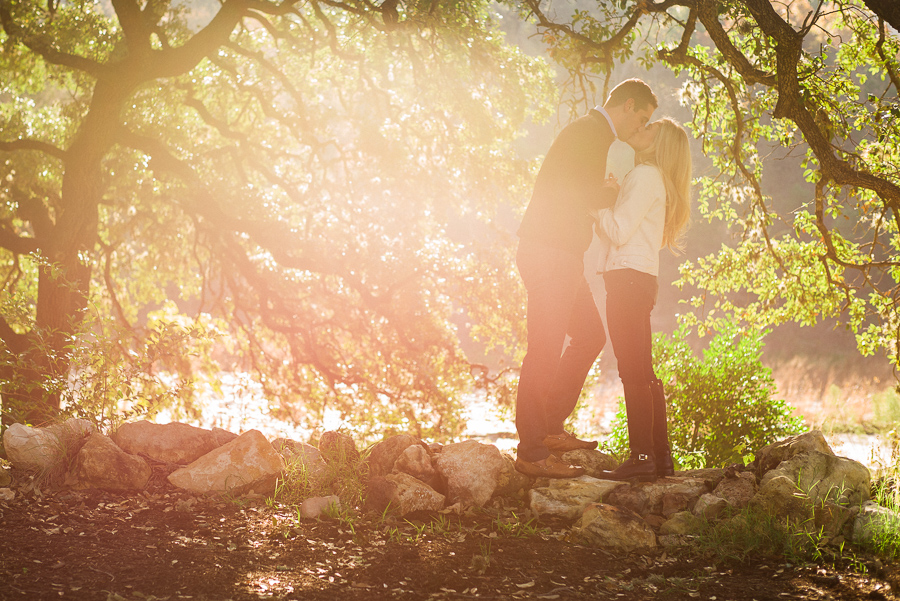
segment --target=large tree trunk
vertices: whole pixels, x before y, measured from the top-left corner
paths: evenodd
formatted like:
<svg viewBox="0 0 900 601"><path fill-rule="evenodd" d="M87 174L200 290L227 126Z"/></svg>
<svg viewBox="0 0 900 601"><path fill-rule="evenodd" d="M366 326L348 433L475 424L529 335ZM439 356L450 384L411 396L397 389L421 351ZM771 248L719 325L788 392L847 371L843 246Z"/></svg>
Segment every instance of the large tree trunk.
<svg viewBox="0 0 900 601"><path fill-rule="evenodd" d="M120 123L120 109L134 85L108 86L101 80L96 85L91 109L66 154L59 210L55 222L45 238L39 241L44 262L39 269L38 294L34 330L29 334L27 346L18 353L17 365L8 369L9 375L1 374L7 384L3 393L4 412L6 419L38 424L51 420L59 413L61 397L60 392L65 385L71 365L71 349L76 335L80 330L88 304L91 274L90 254L95 246L98 224L98 208L102 195L102 160L115 143L115 134Z"/></svg>

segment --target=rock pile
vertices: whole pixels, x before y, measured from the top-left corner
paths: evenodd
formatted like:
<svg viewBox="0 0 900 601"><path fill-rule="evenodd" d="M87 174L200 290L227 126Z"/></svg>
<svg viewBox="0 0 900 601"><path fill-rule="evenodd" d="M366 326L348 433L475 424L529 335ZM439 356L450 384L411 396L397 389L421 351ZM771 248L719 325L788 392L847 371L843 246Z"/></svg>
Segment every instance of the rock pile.
<svg viewBox="0 0 900 601"><path fill-rule="evenodd" d="M822 532L835 544L845 540L864 542L871 538L874 523L899 517L869 501L870 473L861 463L835 455L817 430L761 448L751 466L687 471L649 483L632 484L598 479L598 472L615 467L615 459L598 451L573 451L562 456L565 461L586 467L586 475L571 480L534 480L514 471L514 459L493 446L470 440L446 445L428 444L409 435L394 436L379 443L361 454L351 438L339 432L325 432L316 446L281 438L270 442L256 429L238 435L217 429L207 430L179 423L161 425L143 421L123 425L110 437L97 433L85 420L71 420L50 428L30 428L15 423L2 436L6 454L15 468L38 473L62 472L62 485L75 489L98 488L121 491L142 489L161 465L171 486L197 494L271 494L288 466L302 471L311 483L323 482L332 462L343 462L365 476L367 508L376 512L389 511L403 515L418 511L458 511L486 504L499 497L523 498L534 515L559 517L571 521L570 539L580 544L634 551L681 544L707 520L734 519L735 511L751 505L812 531ZM336 495L303 500L300 512L304 517L317 517L329 507L341 503ZM0 500L13 499L9 473L0 468Z"/></svg>

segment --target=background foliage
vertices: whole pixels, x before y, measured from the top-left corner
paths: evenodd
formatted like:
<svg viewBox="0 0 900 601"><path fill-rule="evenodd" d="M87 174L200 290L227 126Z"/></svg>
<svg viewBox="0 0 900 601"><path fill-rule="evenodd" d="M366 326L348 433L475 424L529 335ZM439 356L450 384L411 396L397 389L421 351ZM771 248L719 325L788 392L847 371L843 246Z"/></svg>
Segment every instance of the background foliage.
<svg viewBox="0 0 900 601"><path fill-rule="evenodd" d="M743 329L734 324L729 324L714 335L698 358L688 341L688 328L683 326L671 335L655 334L653 347L654 371L663 382L666 392L670 446L680 469L719 467L752 461L754 453L768 444L803 431L803 418L792 414L792 409L782 400L778 400L770 370L761 364L764 333L751 329ZM611 450L620 455L627 455L628 441L625 412L623 403L614 420L609 443Z"/></svg>

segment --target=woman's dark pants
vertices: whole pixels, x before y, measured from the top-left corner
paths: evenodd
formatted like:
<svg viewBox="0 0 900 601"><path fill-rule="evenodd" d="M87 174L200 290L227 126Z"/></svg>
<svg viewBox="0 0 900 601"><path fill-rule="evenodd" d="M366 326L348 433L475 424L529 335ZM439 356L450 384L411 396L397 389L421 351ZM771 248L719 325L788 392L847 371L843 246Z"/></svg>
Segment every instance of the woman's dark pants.
<svg viewBox="0 0 900 601"><path fill-rule="evenodd" d="M604 276L607 293L607 324L624 390L629 441L632 457L644 454L652 457L657 453L668 452L665 399L661 381L657 378L652 365L652 336L650 326L650 315L656 301L658 290L657 277L628 268L606 272Z"/></svg>

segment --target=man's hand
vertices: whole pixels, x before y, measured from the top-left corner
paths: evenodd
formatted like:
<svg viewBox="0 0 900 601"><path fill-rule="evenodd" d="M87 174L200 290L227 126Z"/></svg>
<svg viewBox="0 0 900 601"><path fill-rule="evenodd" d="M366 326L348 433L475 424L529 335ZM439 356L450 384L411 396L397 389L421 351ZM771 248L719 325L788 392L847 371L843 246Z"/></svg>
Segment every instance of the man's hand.
<svg viewBox="0 0 900 601"><path fill-rule="evenodd" d="M617 195L620 190L620 186L615 175L609 174L605 180L604 179L603 188L610 188L614 190Z"/></svg>

